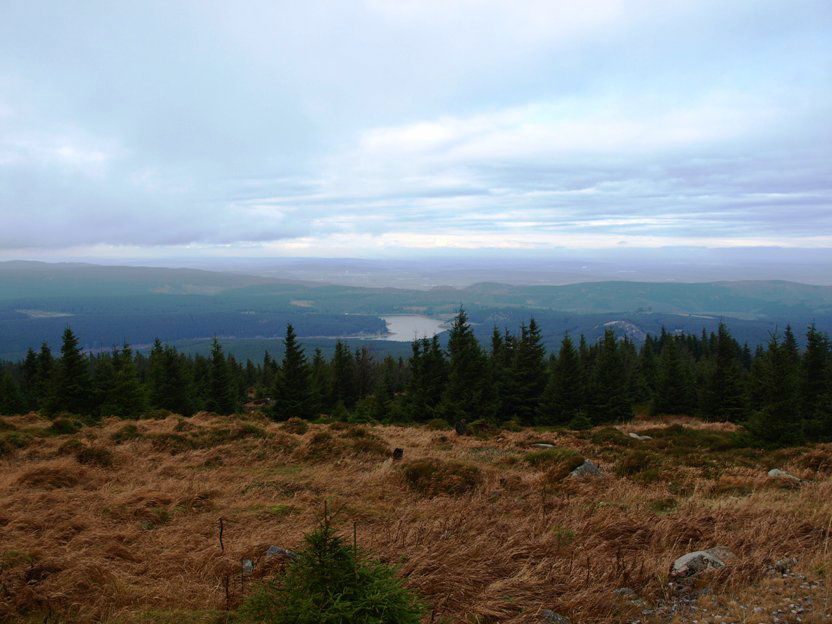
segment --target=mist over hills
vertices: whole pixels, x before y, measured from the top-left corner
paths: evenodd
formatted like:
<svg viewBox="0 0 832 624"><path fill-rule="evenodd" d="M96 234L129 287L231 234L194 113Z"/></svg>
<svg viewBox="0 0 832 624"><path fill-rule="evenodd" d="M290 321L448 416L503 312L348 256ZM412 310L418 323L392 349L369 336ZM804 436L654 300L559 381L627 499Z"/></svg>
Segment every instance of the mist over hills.
<svg viewBox="0 0 832 624"><path fill-rule="evenodd" d="M384 287L373 288L203 269L9 261L0 263L0 358L15 359L45 340L56 348L62 329L70 323L87 349L106 349L126 341L141 348L157 337L189 350L205 350L211 336L221 337L231 353L246 357L261 357L264 349L279 353L279 340L288 322L293 324L306 345L329 349L338 337L371 345L374 351L406 354L409 345L381 340L386 328L382 315L415 314L447 319L462 305L466 308L480 338L486 339L494 327L513 329L533 316L541 325L547 346L554 346L566 331L595 339L607 326L638 341L648 332L713 330L722 319L740 341L758 344L789 323L798 329L814 321L823 332L832 329L832 287L779 280L718 281L690 283L630 281L597 281L558 285L524 284L484 281L463 287L445 286L425 290Z"/></svg>

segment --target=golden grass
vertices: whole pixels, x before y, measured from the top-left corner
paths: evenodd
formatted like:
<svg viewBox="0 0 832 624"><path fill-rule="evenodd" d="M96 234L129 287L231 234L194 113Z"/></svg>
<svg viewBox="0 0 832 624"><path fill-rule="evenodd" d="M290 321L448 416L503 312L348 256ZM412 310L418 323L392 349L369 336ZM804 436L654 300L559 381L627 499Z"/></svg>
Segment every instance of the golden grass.
<svg viewBox="0 0 832 624"><path fill-rule="evenodd" d="M432 607L426 623L537 623L546 607L569 616L574 623L653 622L614 590L627 585L650 603L671 598L669 568L675 558L690 551L724 544L738 555L731 565L695 581L712 586L714 601L762 604L770 594L759 589L779 580L766 574L766 564L789 556L799 559L798 569L821 580L831 574L832 484L826 477L832 458L830 445L732 461L730 453L701 466L643 444L662 459L658 480L616 475L615 467L634 447L598 444L587 435L558 432L505 432L486 440L420 428L312 426L301 435L260 419L244 421L204 414L182 423L178 417L136 423L136 431L123 436L124 421L110 420L71 436L43 437L0 461L0 621L101 622L217 622L242 599L255 579L283 564L262 558L269 544L297 549L327 503L346 533L356 524L359 543L372 555L399 566L400 574ZM603 467L605 475L590 479L565 479L544 462L536 466L523 459L538 441L569 448ZM413 486L406 468L425 461L438 465L442 480L474 475L464 488L442 488L420 472ZM82 463L59 449L72 439L112 453L113 464ZM764 476L776 459L779 466L811 481L796 489L785 488ZM673 423L728 432L730 427L677 419L632 422L621 430L645 430ZM827 603L818 598L802 621L827 621ZM29 415L4 419L20 429L48 425ZM240 560L255 561L254 577L241 577ZM387 451L404 448L404 462L393 462ZM222 517L224 552L219 547L218 524Z"/></svg>

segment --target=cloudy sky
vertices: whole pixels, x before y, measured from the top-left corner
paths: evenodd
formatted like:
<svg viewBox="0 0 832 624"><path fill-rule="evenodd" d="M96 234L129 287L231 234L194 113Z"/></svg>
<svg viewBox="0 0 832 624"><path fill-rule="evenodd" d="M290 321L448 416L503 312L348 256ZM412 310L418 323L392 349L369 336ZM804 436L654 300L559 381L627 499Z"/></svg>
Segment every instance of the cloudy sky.
<svg viewBox="0 0 832 624"><path fill-rule="evenodd" d="M379 256L456 249L527 250L683 246L832 248L832 4L827 0L581 0L398 0L127 2L0 0L0 257L235 255Z"/></svg>

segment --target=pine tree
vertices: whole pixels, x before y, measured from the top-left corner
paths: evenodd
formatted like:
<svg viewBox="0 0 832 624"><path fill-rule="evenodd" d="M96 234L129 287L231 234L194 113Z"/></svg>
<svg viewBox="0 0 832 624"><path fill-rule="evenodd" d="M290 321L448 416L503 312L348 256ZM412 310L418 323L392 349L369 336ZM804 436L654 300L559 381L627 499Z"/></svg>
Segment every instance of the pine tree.
<svg viewBox="0 0 832 624"><path fill-rule="evenodd" d="M704 416L711 420L737 422L744 419L746 410L741 366L739 359L739 347L730 335L724 323L720 323L718 330L714 364L710 375L705 387L703 411Z"/></svg>
<svg viewBox="0 0 832 624"><path fill-rule="evenodd" d="M82 355L77 338L68 326L64 331L60 358L55 373L48 402L48 412L54 414L63 411L84 415L90 414L92 407L92 388L89 373L89 363Z"/></svg>
<svg viewBox="0 0 832 624"><path fill-rule="evenodd" d="M772 336L767 349L764 363L765 383L763 408L753 416L749 423L749 429L758 437L766 442L782 445L801 443L804 437L803 424L800 416L798 396L798 372L790 345L785 341L781 344L776 336Z"/></svg>
<svg viewBox="0 0 832 624"><path fill-rule="evenodd" d="M628 420L632 418L632 406L628 393L626 374L614 332L606 328L600 347L593 371L591 404L592 406L591 419L594 424L606 422L619 422Z"/></svg>
<svg viewBox="0 0 832 624"><path fill-rule="evenodd" d="M315 413L329 410L329 386L330 386L328 366L321 350L316 348L313 355L311 367L311 386L312 402Z"/></svg>
<svg viewBox="0 0 832 624"><path fill-rule="evenodd" d="M653 402L652 411L657 414L692 414L695 407L691 372L689 362L689 357L683 346L675 338L668 335L664 340L659 359L658 375L656 391Z"/></svg>
<svg viewBox="0 0 832 624"><path fill-rule="evenodd" d="M332 363L332 383L329 402L331 407L340 402L348 409L352 408L355 403L357 396L355 384L355 368L352 354L349 348L342 341L337 341Z"/></svg>
<svg viewBox="0 0 832 624"><path fill-rule="evenodd" d="M271 413L274 420L286 420L292 417L311 419L315 416L310 381L310 375L303 348L298 344L293 327L290 323L287 328L284 344L284 355L281 366L278 372L273 390L274 403Z"/></svg>
<svg viewBox="0 0 832 624"><path fill-rule="evenodd" d="M581 409L584 397L584 382L581 369L579 355L570 337L567 333L562 340L558 356L551 371L545 392L544 407L540 420L542 424L566 424L576 417Z"/></svg>
<svg viewBox="0 0 832 624"><path fill-rule="evenodd" d="M441 411L449 422L458 423L465 421L469 422L481 419L492 419L496 413L492 386L488 374L488 361L473 333L464 310L460 309L449 332L448 350L449 354L449 367L448 380L441 406Z"/></svg>
<svg viewBox="0 0 832 624"><path fill-rule="evenodd" d="M121 351L114 354L114 375L113 392L108 401L113 415L123 418L137 418L147 410L147 399L139 380L131 348L125 343Z"/></svg>
<svg viewBox="0 0 832 624"><path fill-rule="evenodd" d="M807 331L807 344L800 373L800 391L802 399L802 414L806 424L806 433L811 439L828 441L832 439L832 371L832 360L830 356L830 346L828 338L823 334L812 324Z"/></svg>
<svg viewBox="0 0 832 624"><path fill-rule="evenodd" d="M231 376L226 358L223 352L222 346L215 337L212 342L209 382L209 393L206 408L210 411L222 414L230 414L236 412L236 387Z"/></svg>
<svg viewBox="0 0 832 624"><path fill-rule="evenodd" d="M26 403L25 398L17 381L8 370L3 370L0 374L0 415L9 415L20 414L26 410Z"/></svg>
<svg viewBox="0 0 832 624"><path fill-rule="evenodd" d="M37 354L30 348L29 348L25 359L23 363L23 393L26 410L36 410L38 406L39 367Z"/></svg>
<svg viewBox="0 0 832 624"><path fill-rule="evenodd" d="M539 327L532 317L528 327L522 326L520 337L514 360L512 374L514 381L516 416L523 423L527 425L533 424L540 411L541 401L546 384L545 352Z"/></svg>

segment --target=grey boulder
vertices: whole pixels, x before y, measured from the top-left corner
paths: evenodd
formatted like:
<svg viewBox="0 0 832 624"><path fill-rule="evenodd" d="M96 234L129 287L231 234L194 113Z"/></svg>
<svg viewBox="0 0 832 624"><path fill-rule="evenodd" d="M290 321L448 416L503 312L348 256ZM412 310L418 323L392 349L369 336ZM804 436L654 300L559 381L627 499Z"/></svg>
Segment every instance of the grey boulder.
<svg viewBox="0 0 832 624"><path fill-rule="evenodd" d="M571 622L568 618L553 611L549 609L544 609L541 613L542 617L541 624L571 624Z"/></svg>
<svg viewBox="0 0 832 624"><path fill-rule="evenodd" d="M770 478L791 480L800 483L801 479L785 471L776 468L768 471L768 477Z"/></svg>
<svg viewBox="0 0 832 624"><path fill-rule="evenodd" d="M298 554L296 552L277 546L270 546L267 550L265 554L266 558L269 559L273 557L280 556L288 558L293 560L298 558Z"/></svg>
<svg viewBox="0 0 832 624"><path fill-rule="evenodd" d="M570 477L594 477L599 476L602 474L599 467L589 460L586 460L570 472Z"/></svg>
<svg viewBox="0 0 832 624"><path fill-rule="evenodd" d="M672 566L671 575L678 577L685 577L694 575L711 568L715 569L724 567L728 561L735 556L729 549L717 546L703 551L695 551L684 555L675 560Z"/></svg>

